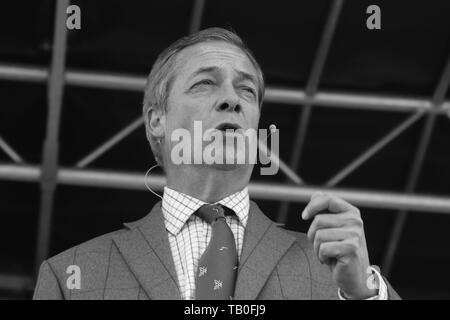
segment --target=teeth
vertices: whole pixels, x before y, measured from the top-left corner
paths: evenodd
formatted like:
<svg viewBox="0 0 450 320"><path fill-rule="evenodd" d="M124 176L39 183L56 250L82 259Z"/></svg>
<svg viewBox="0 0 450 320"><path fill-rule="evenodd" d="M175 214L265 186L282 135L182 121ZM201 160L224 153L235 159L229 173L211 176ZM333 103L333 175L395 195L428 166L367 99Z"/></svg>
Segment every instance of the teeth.
<svg viewBox="0 0 450 320"><path fill-rule="evenodd" d="M225 125L218 126L216 129L223 132L230 131L236 132L241 129L237 126L229 125L225 124Z"/></svg>
<svg viewBox="0 0 450 320"><path fill-rule="evenodd" d="M230 126L226 126L221 129L222 130L236 130L239 128L231 126Z"/></svg>

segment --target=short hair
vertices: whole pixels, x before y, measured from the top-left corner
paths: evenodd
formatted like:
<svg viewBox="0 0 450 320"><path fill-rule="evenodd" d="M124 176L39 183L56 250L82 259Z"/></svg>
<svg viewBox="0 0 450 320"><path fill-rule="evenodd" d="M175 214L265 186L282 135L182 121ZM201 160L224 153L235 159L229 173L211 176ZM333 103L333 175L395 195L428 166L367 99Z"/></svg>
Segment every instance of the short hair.
<svg viewBox="0 0 450 320"><path fill-rule="evenodd" d="M258 102L261 109L265 89L264 76L261 68L250 50L241 38L235 32L220 28L215 27L202 30L196 33L181 38L173 43L162 52L157 58L149 74L145 88L143 103L143 115L145 120L146 134L156 161L160 166L164 168L162 153L158 141L150 132L147 121L147 114L150 108L152 108L163 113L167 112L167 103L169 94L175 75L175 71L176 57L183 49L200 43L211 42L224 42L235 46L242 50L247 56L255 68L257 73L258 89Z"/></svg>

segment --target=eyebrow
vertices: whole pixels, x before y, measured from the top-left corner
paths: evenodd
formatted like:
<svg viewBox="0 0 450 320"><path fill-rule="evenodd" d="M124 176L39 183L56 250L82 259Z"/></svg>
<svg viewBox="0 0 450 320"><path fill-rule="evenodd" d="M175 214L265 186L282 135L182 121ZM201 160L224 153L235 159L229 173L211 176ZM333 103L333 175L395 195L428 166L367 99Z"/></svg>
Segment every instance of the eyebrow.
<svg viewBox="0 0 450 320"><path fill-rule="evenodd" d="M219 72L220 68L216 66L211 66L209 67L204 67L200 68L193 73L189 78L192 79L196 76L200 74L206 73L210 73ZM251 81L257 88L258 86L258 82L256 78L252 75L246 72L238 70L239 71L236 71L239 77L239 80L246 80Z"/></svg>
<svg viewBox="0 0 450 320"><path fill-rule="evenodd" d="M218 72L219 70L219 68L215 66L210 66L212 67L204 67L200 68L193 73L189 78L189 79L193 79L196 76L203 73L211 73Z"/></svg>
<svg viewBox="0 0 450 320"><path fill-rule="evenodd" d="M246 72L242 71L237 71L240 80L247 80L251 82L257 87L258 87L258 82L256 78L252 75Z"/></svg>

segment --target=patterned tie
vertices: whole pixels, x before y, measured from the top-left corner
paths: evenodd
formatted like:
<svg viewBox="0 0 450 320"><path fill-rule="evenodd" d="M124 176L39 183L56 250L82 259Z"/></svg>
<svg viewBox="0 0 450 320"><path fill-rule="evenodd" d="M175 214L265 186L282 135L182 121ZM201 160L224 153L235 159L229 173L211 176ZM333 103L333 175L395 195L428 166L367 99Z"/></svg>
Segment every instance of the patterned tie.
<svg viewBox="0 0 450 320"><path fill-rule="evenodd" d="M209 243L205 251L199 261L196 277L196 300L228 300L233 298L238 265L238 260L235 240L232 232L225 219L225 214L235 214L231 209L218 205L211 205L207 204L198 209L195 214L211 225L212 229L212 235Z"/></svg>

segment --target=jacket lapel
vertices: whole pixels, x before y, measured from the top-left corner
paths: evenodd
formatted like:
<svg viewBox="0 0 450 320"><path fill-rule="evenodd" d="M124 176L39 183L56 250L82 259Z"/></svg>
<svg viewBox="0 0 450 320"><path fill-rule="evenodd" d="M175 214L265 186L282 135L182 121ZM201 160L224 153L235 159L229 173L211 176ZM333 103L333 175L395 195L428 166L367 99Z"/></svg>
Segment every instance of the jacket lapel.
<svg viewBox="0 0 450 320"><path fill-rule="evenodd" d="M124 259L150 299L158 299L177 300L181 299L175 268L161 210L161 204L159 201L147 216L136 222L125 224L129 230L114 237L114 241ZM255 203L251 201L248 221L246 227L234 298L238 300L246 299L251 300L256 299L279 261L295 241L294 237L283 231L264 215Z"/></svg>
<svg viewBox="0 0 450 320"><path fill-rule="evenodd" d="M140 220L132 223L124 224L130 230L114 237L114 241L130 269L145 291L150 299L159 299L176 300L181 299L175 268L165 227L161 210L161 202L158 202L147 216Z"/></svg>
<svg viewBox="0 0 450 320"><path fill-rule="evenodd" d="M296 239L279 228L270 220L265 216L254 202L250 203L249 219L246 227L243 246L238 273L234 298L238 300L246 299L251 300L256 299L278 262Z"/></svg>

